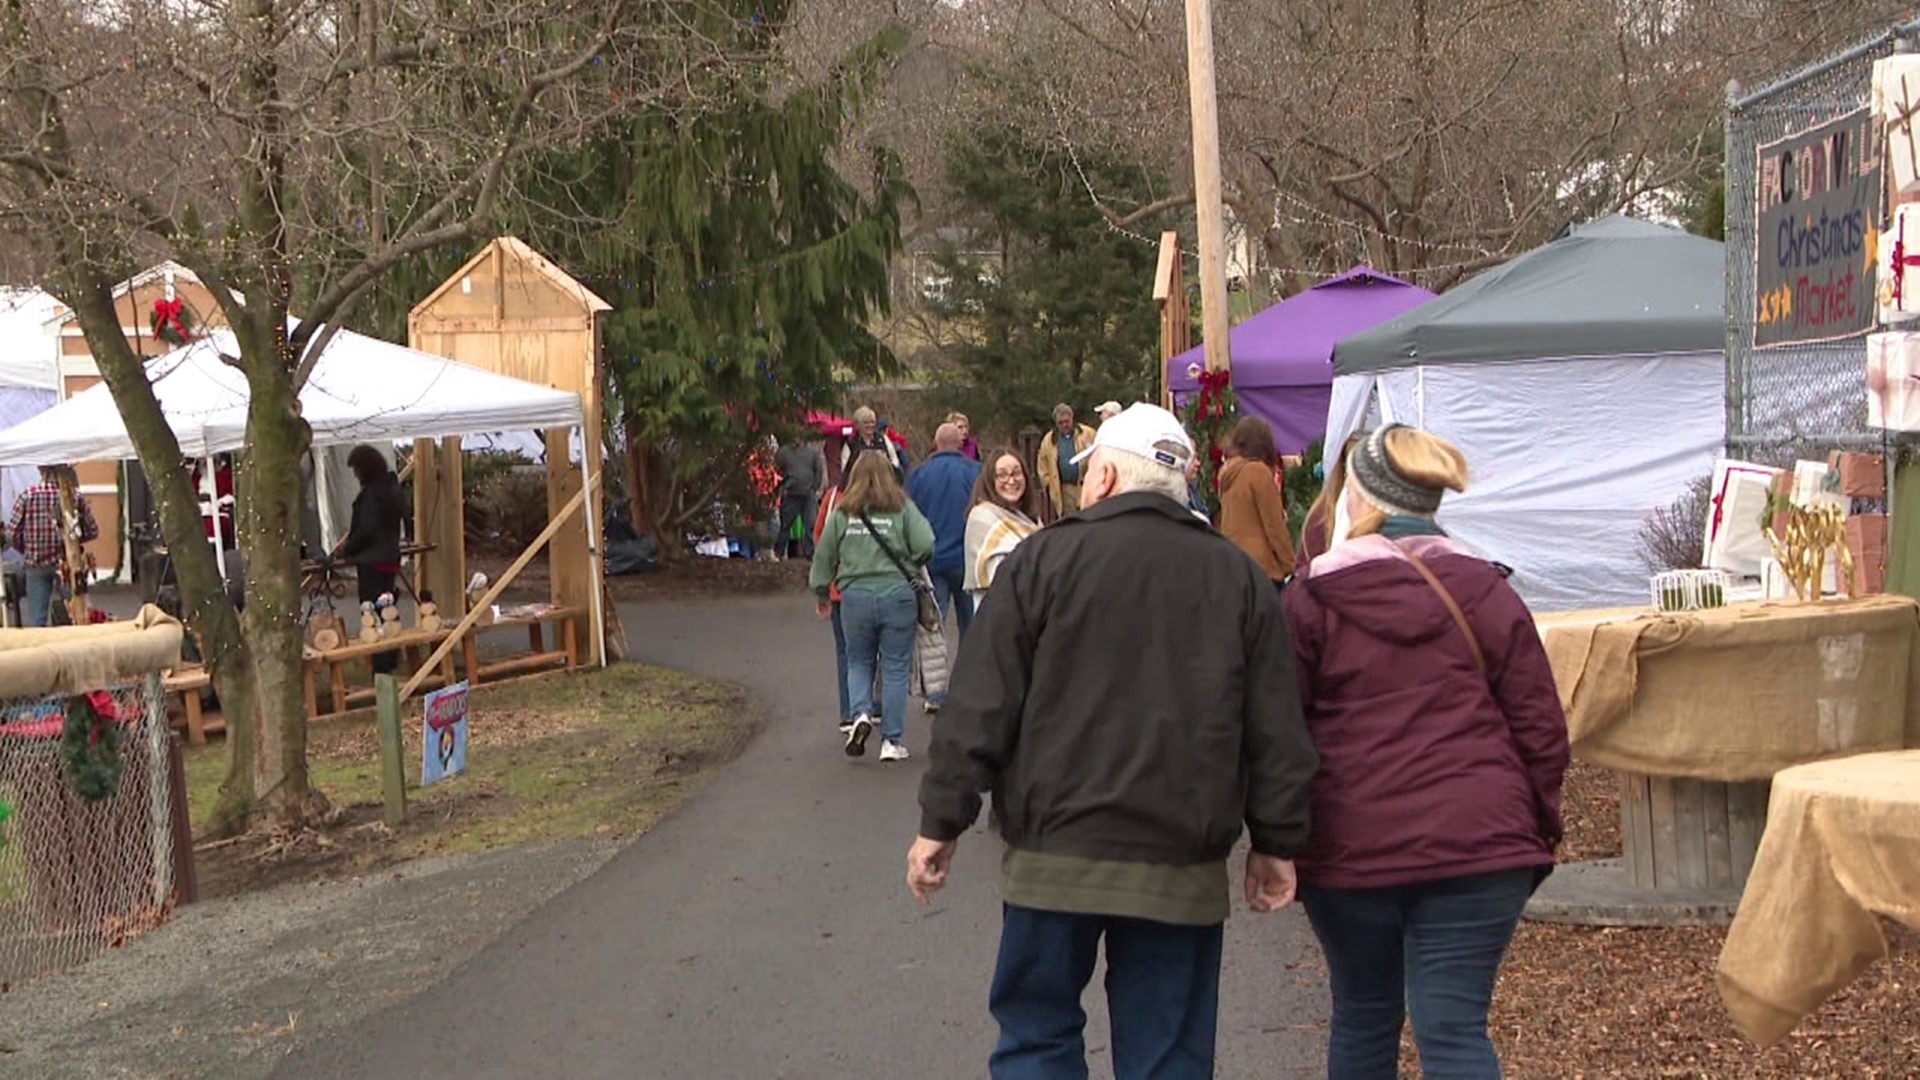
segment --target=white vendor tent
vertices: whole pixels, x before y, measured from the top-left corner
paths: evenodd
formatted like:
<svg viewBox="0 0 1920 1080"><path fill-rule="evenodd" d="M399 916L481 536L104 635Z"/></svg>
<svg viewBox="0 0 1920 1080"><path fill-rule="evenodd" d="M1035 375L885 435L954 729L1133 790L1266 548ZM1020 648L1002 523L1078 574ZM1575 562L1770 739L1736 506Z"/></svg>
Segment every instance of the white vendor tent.
<svg viewBox="0 0 1920 1080"><path fill-rule="evenodd" d="M59 399L58 340L52 320L61 307L58 299L38 289L0 289L0 430L12 427L54 406ZM36 481L38 472L30 467L0 468L0 518L9 515L19 493Z"/></svg>
<svg viewBox="0 0 1920 1080"><path fill-rule="evenodd" d="M1724 441L1724 245L1663 226L1616 216L1584 225L1380 326L1337 343L1326 445L1337 448L1350 433L1386 421L1424 427L1458 444L1469 458L1473 481L1467 494L1448 497L1438 520L1458 540L1515 570L1513 585L1537 611L1646 602L1648 573L1636 534L1650 513L1678 499L1689 483L1708 477Z"/></svg>
<svg viewBox="0 0 1920 1080"><path fill-rule="evenodd" d="M344 330L335 335L300 394L302 413L312 427L315 446L444 437L516 429L578 426L583 419L578 395L518 380ZM222 330L148 363L148 371L163 410L187 457L202 458L243 448L248 394L244 374L221 357L239 352L231 331ZM101 383L8 430L0 431L0 466L135 458L134 450L109 390Z"/></svg>

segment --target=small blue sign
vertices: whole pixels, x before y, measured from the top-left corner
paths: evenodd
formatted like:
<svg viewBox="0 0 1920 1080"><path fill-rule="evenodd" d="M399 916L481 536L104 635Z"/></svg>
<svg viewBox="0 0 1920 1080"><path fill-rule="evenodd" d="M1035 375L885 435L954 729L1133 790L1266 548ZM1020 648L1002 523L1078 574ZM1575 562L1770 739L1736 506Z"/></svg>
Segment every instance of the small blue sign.
<svg viewBox="0 0 1920 1080"><path fill-rule="evenodd" d="M425 712L422 785L429 786L445 778L464 772L466 768L469 730L467 714L469 687L465 681L428 693L424 703Z"/></svg>

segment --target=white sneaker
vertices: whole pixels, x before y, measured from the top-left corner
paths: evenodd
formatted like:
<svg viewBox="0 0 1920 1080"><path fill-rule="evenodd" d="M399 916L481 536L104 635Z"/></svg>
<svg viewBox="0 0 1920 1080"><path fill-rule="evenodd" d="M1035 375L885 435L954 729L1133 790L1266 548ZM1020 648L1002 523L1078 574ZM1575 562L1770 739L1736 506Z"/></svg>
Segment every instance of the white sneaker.
<svg viewBox="0 0 1920 1080"><path fill-rule="evenodd" d="M848 729L846 738L845 749L846 756L855 757L865 756L866 743L873 730L873 723L866 715L857 716Z"/></svg>
<svg viewBox="0 0 1920 1080"><path fill-rule="evenodd" d="M851 718L843 718L839 723L837 728L838 732L844 736L850 734L853 729L855 721Z"/></svg>
<svg viewBox="0 0 1920 1080"><path fill-rule="evenodd" d="M940 703L929 700L924 703L924 713L928 715L937 715L942 707Z"/></svg>
<svg viewBox="0 0 1920 1080"><path fill-rule="evenodd" d="M910 757L910 753L902 744L889 740L884 740L878 757L881 762L889 762L906 760Z"/></svg>

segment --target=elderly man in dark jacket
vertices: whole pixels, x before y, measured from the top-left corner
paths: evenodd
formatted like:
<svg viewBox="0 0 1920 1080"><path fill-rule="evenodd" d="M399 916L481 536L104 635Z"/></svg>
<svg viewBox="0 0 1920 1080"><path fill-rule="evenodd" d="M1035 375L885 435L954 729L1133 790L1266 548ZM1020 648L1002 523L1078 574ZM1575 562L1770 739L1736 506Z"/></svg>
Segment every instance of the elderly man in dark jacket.
<svg viewBox="0 0 1920 1080"><path fill-rule="evenodd" d="M1004 927L990 999L1002 1033L989 1070L997 1079L1086 1076L1081 996L1104 938L1115 1077L1193 1080L1212 1077L1223 925L1229 909L1227 857L1244 829L1250 834L1245 893L1254 911L1278 911L1294 898L1293 855L1307 839L1308 786L1317 766L1296 693L1294 662L1279 596L1254 562L1185 509L1185 468L1195 450L1173 415L1143 403L1106 422L1082 459L1083 511L1028 538L1006 561L959 657L921 788L922 825L908 860L908 885L924 904L946 882L958 838L976 821L983 791L991 791L1007 850L1002 864Z"/></svg>

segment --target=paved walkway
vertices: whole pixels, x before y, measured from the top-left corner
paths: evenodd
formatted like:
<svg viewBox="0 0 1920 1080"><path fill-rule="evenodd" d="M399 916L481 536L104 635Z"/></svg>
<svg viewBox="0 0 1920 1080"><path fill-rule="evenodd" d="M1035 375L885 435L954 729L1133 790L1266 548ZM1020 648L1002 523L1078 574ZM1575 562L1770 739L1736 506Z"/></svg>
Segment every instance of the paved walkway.
<svg viewBox="0 0 1920 1080"><path fill-rule="evenodd" d="M907 743L919 757L898 766L845 758L835 738L831 636L802 595L626 608L622 616L638 658L743 684L766 706L768 726L742 757L680 811L591 876L545 905L439 985L359 1028L296 1053L277 1074L284 1077L371 1080L802 1078L981 1077L995 1032L984 1003L997 933L997 841L978 828L962 841L954 882L931 909L922 912L903 888L904 854L917 826L915 791L927 739L926 719L915 711ZM1229 924L1220 1037L1220 1078L1314 1077L1323 1054L1324 979L1305 922L1295 911L1257 919L1238 910ZM1095 1075L1111 1075L1096 978L1089 1035Z"/></svg>

